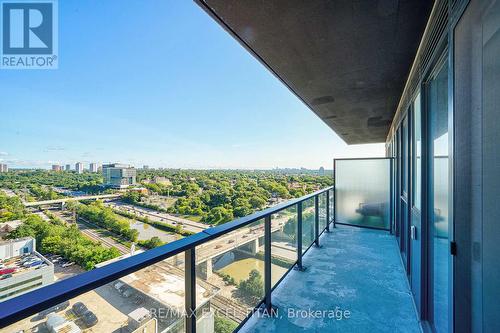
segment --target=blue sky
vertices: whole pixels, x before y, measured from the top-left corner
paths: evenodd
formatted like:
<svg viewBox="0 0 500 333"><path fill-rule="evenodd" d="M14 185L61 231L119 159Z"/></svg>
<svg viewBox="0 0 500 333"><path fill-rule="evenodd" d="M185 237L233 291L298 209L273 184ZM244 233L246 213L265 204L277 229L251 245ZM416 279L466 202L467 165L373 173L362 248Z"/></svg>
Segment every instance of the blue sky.
<svg viewBox="0 0 500 333"><path fill-rule="evenodd" d="M0 70L0 160L12 167L48 167L52 164L83 162L125 162L139 167L145 164L156 167L215 168L331 167L333 157L382 156L383 145L348 146L310 110L305 106L257 61L193 2L172 0L142 1L107 1L64 0L59 2L59 68L55 70Z"/></svg>

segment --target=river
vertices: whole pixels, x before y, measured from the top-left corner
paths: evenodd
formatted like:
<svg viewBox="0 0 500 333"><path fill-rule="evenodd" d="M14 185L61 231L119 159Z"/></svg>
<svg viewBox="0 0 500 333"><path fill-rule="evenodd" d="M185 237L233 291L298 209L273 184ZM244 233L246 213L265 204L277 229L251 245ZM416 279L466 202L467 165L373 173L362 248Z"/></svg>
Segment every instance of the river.
<svg viewBox="0 0 500 333"><path fill-rule="evenodd" d="M244 258L246 259L237 260L227 265L223 268L218 271L227 274L232 277L238 282L242 280L248 279L250 272L254 269L258 270L263 278L264 266L264 261L256 258ZM273 285L287 272L286 268L273 264L271 266L271 280Z"/></svg>
<svg viewBox="0 0 500 333"><path fill-rule="evenodd" d="M131 229L136 229L139 233L138 240L148 240L153 237L159 237L162 241L167 242L172 242L176 240L176 235L156 228L148 224L138 221L132 221L131 219L130 224Z"/></svg>

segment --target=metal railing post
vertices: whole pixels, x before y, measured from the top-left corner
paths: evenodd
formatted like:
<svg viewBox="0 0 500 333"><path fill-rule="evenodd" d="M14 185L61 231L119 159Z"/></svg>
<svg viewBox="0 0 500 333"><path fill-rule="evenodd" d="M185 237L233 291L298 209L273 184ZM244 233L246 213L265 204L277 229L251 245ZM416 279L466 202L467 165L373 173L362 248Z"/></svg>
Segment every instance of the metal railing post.
<svg viewBox="0 0 500 333"><path fill-rule="evenodd" d="M334 158L334 175L333 194L333 228L336 228L336 222L337 218L336 213L336 201L337 203L336 196L336 183L337 179L336 174L336 161Z"/></svg>
<svg viewBox="0 0 500 333"><path fill-rule="evenodd" d="M319 200L319 195L318 195L314 197L315 217L315 223L314 227L315 239L314 244L315 242L315 246L319 247L320 246L319 241Z"/></svg>
<svg viewBox="0 0 500 333"><path fill-rule="evenodd" d="M196 284L195 257L196 259L195 251L194 247L190 249L185 251L185 316L185 333L196 333Z"/></svg>
<svg viewBox="0 0 500 333"><path fill-rule="evenodd" d="M297 241L297 264L296 269L300 271L304 271L305 269L302 263L302 202L298 202L300 203L297 203L297 235L296 233Z"/></svg>
<svg viewBox="0 0 500 333"><path fill-rule="evenodd" d="M265 279L264 277L265 297L265 309L268 314L271 314L272 310L271 293L272 286L271 285L271 229L271 214L265 217L264 233L265 261L264 271Z"/></svg>
<svg viewBox="0 0 500 333"><path fill-rule="evenodd" d="M390 196L389 200L390 204L390 234L394 234L393 227L394 216L393 215L394 211L393 207L394 203L393 181L393 160L391 157L390 162L390 192L389 196Z"/></svg>
<svg viewBox="0 0 500 333"><path fill-rule="evenodd" d="M327 190L326 193L326 232L330 232L330 190Z"/></svg>

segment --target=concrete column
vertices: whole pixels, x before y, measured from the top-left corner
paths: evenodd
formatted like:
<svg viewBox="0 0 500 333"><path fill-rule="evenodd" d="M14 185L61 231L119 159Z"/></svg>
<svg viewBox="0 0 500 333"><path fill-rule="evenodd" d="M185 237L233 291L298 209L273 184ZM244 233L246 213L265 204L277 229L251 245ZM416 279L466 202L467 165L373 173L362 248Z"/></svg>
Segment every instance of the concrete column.
<svg viewBox="0 0 500 333"><path fill-rule="evenodd" d="M259 247L259 241L257 237L255 240L249 243L250 247L251 254L253 255L257 254Z"/></svg>
<svg viewBox="0 0 500 333"><path fill-rule="evenodd" d="M210 258L203 262L199 265L200 269L200 274L202 278L202 279L207 280L211 277L213 273L212 268L212 258Z"/></svg>

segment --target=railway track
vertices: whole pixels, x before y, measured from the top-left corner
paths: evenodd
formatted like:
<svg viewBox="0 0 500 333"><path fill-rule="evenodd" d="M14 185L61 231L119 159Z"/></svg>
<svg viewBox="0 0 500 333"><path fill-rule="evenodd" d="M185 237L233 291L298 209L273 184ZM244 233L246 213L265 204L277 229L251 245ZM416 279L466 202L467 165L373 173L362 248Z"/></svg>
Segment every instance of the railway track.
<svg viewBox="0 0 500 333"><path fill-rule="evenodd" d="M103 237L87 226L89 225L98 228L99 227L79 217L80 226L79 227L80 231L93 240L97 241L101 243L107 247L115 247L122 254L126 254L130 252L130 249L119 243L107 237Z"/></svg>
<svg viewBox="0 0 500 333"><path fill-rule="evenodd" d="M246 319L248 313L248 309L240 304L226 297L219 295L215 295L210 301L212 307L216 310L218 315L225 317L238 323Z"/></svg>
<svg viewBox="0 0 500 333"><path fill-rule="evenodd" d="M94 241L100 242L104 246L109 248L114 247L122 254L126 254L130 252L130 249L123 245L108 237L100 235L99 233L93 230L93 228L100 229L100 227L80 217L77 223L79 230L88 238ZM56 212L55 215L65 222L69 225L73 224L68 218Z"/></svg>

